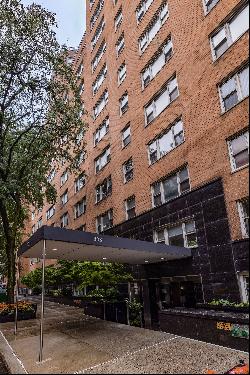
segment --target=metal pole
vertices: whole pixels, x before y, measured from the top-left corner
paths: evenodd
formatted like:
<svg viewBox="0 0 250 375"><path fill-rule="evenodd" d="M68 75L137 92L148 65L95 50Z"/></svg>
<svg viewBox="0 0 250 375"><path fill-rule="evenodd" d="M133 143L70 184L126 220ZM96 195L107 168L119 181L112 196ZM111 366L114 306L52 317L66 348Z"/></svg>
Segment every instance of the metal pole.
<svg viewBox="0 0 250 375"><path fill-rule="evenodd" d="M19 259L16 251L16 296L15 303L16 301L15 316L15 323L14 334L17 335L17 329L18 313L18 306L19 288L19 269L18 262L19 264Z"/></svg>
<svg viewBox="0 0 250 375"><path fill-rule="evenodd" d="M106 303L104 300L103 302L104 315L103 319L106 320Z"/></svg>
<svg viewBox="0 0 250 375"><path fill-rule="evenodd" d="M129 314L129 303L127 300L127 325L131 326L130 325L130 321Z"/></svg>
<svg viewBox="0 0 250 375"><path fill-rule="evenodd" d="M42 267L42 286L41 305L41 310L40 329L40 345L39 358L39 362L42 362L43 360L43 329L44 311L44 304L45 286L45 268L46 250L46 240L44 240L43 243L43 248Z"/></svg>

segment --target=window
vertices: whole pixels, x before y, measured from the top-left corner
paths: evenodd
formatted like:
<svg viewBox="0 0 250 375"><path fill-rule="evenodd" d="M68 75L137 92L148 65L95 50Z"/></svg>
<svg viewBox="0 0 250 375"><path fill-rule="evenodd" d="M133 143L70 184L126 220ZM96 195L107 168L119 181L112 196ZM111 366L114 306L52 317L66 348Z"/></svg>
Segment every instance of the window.
<svg viewBox="0 0 250 375"><path fill-rule="evenodd" d="M120 8L115 18L115 31L117 31L117 30L121 24L123 19L122 10L122 8Z"/></svg>
<svg viewBox="0 0 250 375"><path fill-rule="evenodd" d="M79 95L81 96L83 93L85 88L84 81L82 81L79 87Z"/></svg>
<svg viewBox="0 0 250 375"><path fill-rule="evenodd" d="M77 193L79 191L85 186L86 182L86 176L83 172L75 181L75 193Z"/></svg>
<svg viewBox="0 0 250 375"><path fill-rule="evenodd" d="M171 37L169 37L162 47L159 49L153 58L148 66L143 70L142 75L142 87L145 88L150 82L160 71L170 59L172 57L173 53L173 46L172 42Z"/></svg>
<svg viewBox="0 0 250 375"><path fill-rule="evenodd" d="M244 133L233 139L228 142L230 159L232 168L232 171L235 171L249 164L249 133L248 131Z"/></svg>
<svg viewBox="0 0 250 375"><path fill-rule="evenodd" d="M125 147L131 142L131 130L130 125L127 125L122 131L122 146Z"/></svg>
<svg viewBox="0 0 250 375"><path fill-rule="evenodd" d="M37 223L37 229L41 228L43 224L42 218L40 218Z"/></svg>
<svg viewBox="0 0 250 375"><path fill-rule="evenodd" d="M118 82L119 86L125 79L127 74L126 64L124 62L120 67L118 71Z"/></svg>
<svg viewBox="0 0 250 375"><path fill-rule="evenodd" d="M78 218L86 212L86 197L85 197L74 206L74 216L76 220Z"/></svg>
<svg viewBox="0 0 250 375"><path fill-rule="evenodd" d="M95 0L91 0L89 1L90 11L92 9L95 2Z"/></svg>
<svg viewBox="0 0 250 375"><path fill-rule="evenodd" d="M148 145L149 160L149 164L153 164L155 162L160 159L175 148L184 142L184 133L182 120L178 120L175 124L170 127L167 132L160 136Z"/></svg>
<svg viewBox="0 0 250 375"><path fill-rule="evenodd" d="M144 0L144 2L143 0L137 8L136 11L136 15L137 23L140 23L143 17L149 8L151 4L152 4L154 0Z"/></svg>
<svg viewBox="0 0 250 375"><path fill-rule="evenodd" d="M99 128L98 128L94 134L94 146L96 146L103 138L108 132L109 130L109 118L107 117L102 123Z"/></svg>
<svg viewBox="0 0 250 375"><path fill-rule="evenodd" d="M221 0L204 0L205 11L206 13L210 12L210 10Z"/></svg>
<svg viewBox="0 0 250 375"><path fill-rule="evenodd" d="M133 166L133 161L131 157L130 159L123 164L124 183L126 183L133 179L134 171L133 172L134 167Z"/></svg>
<svg viewBox="0 0 250 375"><path fill-rule="evenodd" d="M83 64L82 62L77 70L76 74L78 79L79 78L80 78L82 74L84 67L83 68Z"/></svg>
<svg viewBox="0 0 250 375"><path fill-rule="evenodd" d="M86 151L82 151L78 156L77 161L77 165L79 168L81 164L85 161L86 157Z"/></svg>
<svg viewBox="0 0 250 375"><path fill-rule="evenodd" d="M68 190L66 190L62 196L61 194L61 204L64 205L68 202Z"/></svg>
<svg viewBox="0 0 250 375"><path fill-rule="evenodd" d="M100 36L101 36L105 26L104 16L97 28L93 38L92 38L91 42L92 50L94 49L97 43L100 38Z"/></svg>
<svg viewBox="0 0 250 375"><path fill-rule="evenodd" d="M36 231L36 226L34 224L32 227L32 233L33 235Z"/></svg>
<svg viewBox="0 0 250 375"><path fill-rule="evenodd" d="M55 212L55 206L51 207L48 211L47 209L46 215L46 219L48 220L54 216Z"/></svg>
<svg viewBox="0 0 250 375"><path fill-rule="evenodd" d="M100 114L103 110L107 104L109 99L109 95L107 90L105 90L101 97L93 109L94 115L94 119L96 119Z"/></svg>
<svg viewBox="0 0 250 375"><path fill-rule="evenodd" d="M198 246L197 236L196 233L195 222L193 221L190 221L183 223L176 226L157 230L154 233L154 239L156 243L165 243L169 245L190 248L194 248Z"/></svg>
<svg viewBox="0 0 250 375"><path fill-rule="evenodd" d="M119 102L120 110L120 115L122 116L128 109L128 93L126 93L120 98Z"/></svg>
<svg viewBox="0 0 250 375"><path fill-rule="evenodd" d="M104 5L104 0L100 0L98 3L98 4L90 21L90 29L92 30L101 12Z"/></svg>
<svg viewBox="0 0 250 375"><path fill-rule="evenodd" d="M94 58L91 63L92 70L92 74L95 71L100 61L106 50L106 46L107 46L105 41L103 41L100 46Z"/></svg>
<svg viewBox="0 0 250 375"><path fill-rule="evenodd" d="M97 229L97 233L100 233L112 227L113 225L113 212L111 208L110 210L103 214L97 217L96 222Z"/></svg>
<svg viewBox="0 0 250 375"><path fill-rule="evenodd" d="M247 66L227 80L219 87L219 89L221 100L222 108L222 112L226 112L233 107L239 102L245 98L249 96L249 66Z"/></svg>
<svg viewBox="0 0 250 375"><path fill-rule="evenodd" d="M69 176L68 175L68 171L66 171L61 175L60 182L61 186L65 184L67 181Z"/></svg>
<svg viewBox="0 0 250 375"><path fill-rule="evenodd" d="M180 196L185 193L190 191L190 182L189 175L187 167L183 168L176 173L152 185L152 193L153 207L159 206L171 200Z"/></svg>
<svg viewBox="0 0 250 375"><path fill-rule="evenodd" d="M135 201L135 197L133 196L129 198L125 201L126 219L127 217L127 221L128 220L135 217L136 215L135 204L136 206Z"/></svg>
<svg viewBox="0 0 250 375"><path fill-rule="evenodd" d="M218 30L216 32L211 38L211 42L213 58L215 59L219 57L242 35L249 29L249 4L242 9L232 18Z"/></svg>
<svg viewBox="0 0 250 375"><path fill-rule="evenodd" d="M92 86L92 90L94 96L98 91L102 85L107 75L107 65L105 62L105 64L101 70Z"/></svg>
<svg viewBox="0 0 250 375"><path fill-rule="evenodd" d="M169 104L179 96L179 92L178 87L176 76L173 76L164 86L164 87L155 97L145 108L145 122L147 126L150 122L151 122L158 116L167 108Z"/></svg>
<svg viewBox="0 0 250 375"><path fill-rule="evenodd" d="M98 203L103 200L112 193L112 180L110 175L108 178L104 180L101 184L96 187L96 203Z"/></svg>
<svg viewBox="0 0 250 375"><path fill-rule="evenodd" d="M35 218L35 211L32 211L31 216L31 217L32 222Z"/></svg>
<svg viewBox="0 0 250 375"><path fill-rule="evenodd" d="M56 170L54 169L52 169L49 174L47 178L48 182L51 183L55 177L56 175Z"/></svg>
<svg viewBox="0 0 250 375"><path fill-rule="evenodd" d="M238 204L238 209L240 218L242 234L243 238L249 238L249 197L245 199L237 202Z"/></svg>
<svg viewBox="0 0 250 375"><path fill-rule="evenodd" d="M82 225L78 228L75 230L80 231L86 231L86 224L85 224L83 225Z"/></svg>
<svg viewBox="0 0 250 375"><path fill-rule="evenodd" d="M125 42L124 35L123 33L118 40L116 44L116 48L117 58L120 55L125 46Z"/></svg>
<svg viewBox="0 0 250 375"><path fill-rule="evenodd" d="M139 49L141 54L144 52L150 43L154 38L165 22L169 16L168 6L167 2L161 6L161 7L157 13L156 18L155 16L153 20L142 35L139 40Z"/></svg>
<svg viewBox="0 0 250 375"><path fill-rule="evenodd" d="M239 278L240 290L241 294L242 302L246 303L249 302L249 273L247 272L243 272L245 273L239 274Z"/></svg>
<svg viewBox="0 0 250 375"><path fill-rule="evenodd" d="M69 221L68 213L66 213L62 216L61 216L60 220L60 224L61 228L65 228L67 225L68 227Z"/></svg>
<svg viewBox="0 0 250 375"><path fill-rule="evenodd" d="M111 158L110 153L110 145L109 147L105 149L103 153L95 160L95 169L96 173L97 173L105 167L108 162L109 162Z"/></svg>

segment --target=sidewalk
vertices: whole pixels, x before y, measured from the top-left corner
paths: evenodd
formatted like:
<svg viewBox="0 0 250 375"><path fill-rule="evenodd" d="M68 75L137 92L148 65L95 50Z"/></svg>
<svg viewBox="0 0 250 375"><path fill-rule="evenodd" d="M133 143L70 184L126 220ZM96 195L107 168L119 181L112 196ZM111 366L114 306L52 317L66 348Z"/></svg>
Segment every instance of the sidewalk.
<svg viewBox="0 0 250 375"><path fill-rule="evenodd" d="M73 307L65 306L50 302L46 302L45 312L44 359L43 363L38 363L39 341L39 320L25 321L19 322L18 335L15 339L13 332L13 323L0 324L0 329L28 373L42 374L67 373L101 373L140 374L153 373L160 374L164 373L171 374L199 374L206 373L207 369L213 369L221 373L236 365L240 359L248 360L248 354L233 350L180 337L166 333L137 328L96 319L84 315L83 310Z"/></svg>

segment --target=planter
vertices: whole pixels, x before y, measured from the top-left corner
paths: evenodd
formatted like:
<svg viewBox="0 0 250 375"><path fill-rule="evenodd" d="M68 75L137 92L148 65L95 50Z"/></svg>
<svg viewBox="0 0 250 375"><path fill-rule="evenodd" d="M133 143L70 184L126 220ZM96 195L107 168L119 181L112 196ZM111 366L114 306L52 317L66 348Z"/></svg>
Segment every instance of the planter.
<svg viewBox="0 0 250 375"><path fill-rule="evenodd" d="M32 306L34 310L32 311L18 311L17 318L18 321L23 320L37 319L36 318L37 304L32 304ZM0 314L0 323L13 322L15 321L15 311L14 311L9 314Z"/></svg>
<svg viewBox="0 0 250 375"><path fill-rule="evenodd" d="M219 305L221 306L207 304L197 303L197 308L202 308L202 309L220 311L229 312L233 312L238 313L236 312L243 313L249 313L249 308L247 307L239 307L229 306L225 306Z"/></svg>

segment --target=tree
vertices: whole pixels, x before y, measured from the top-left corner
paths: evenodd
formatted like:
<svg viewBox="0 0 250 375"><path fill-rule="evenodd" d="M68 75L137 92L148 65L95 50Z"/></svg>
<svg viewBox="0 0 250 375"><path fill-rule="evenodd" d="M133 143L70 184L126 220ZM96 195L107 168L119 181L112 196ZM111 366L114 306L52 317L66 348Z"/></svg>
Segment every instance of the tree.
<svg viewBox="0 0 250 375"><path fill-rule="evenodd" d="M77 142L77 138L84 129L84 125L81 120L82 109L77 82L71 67L67 62L67 50L59 45L53 30L56 24L54 15L37 5L23 6L20 0L0 0L0 232L3 237L2 242L7 262L7 274L8 280L7 293L9 302L13 302L14 298L15 274L15 254L19 241L22 236L27 218L28 208L32 205L36 207L42 207L45 200L54 204L56 197L56 192L48 177L52 168L57 168L63 160L69 168L77 168L83 146Z"/></svg>
<svg viewBox="0 0 250 375"><path fill-rule="evenodd" d="M114 287L119 283L131 281L133 278L124 265L120 264L93 262L63 261L58 261L57 265L45 267L45 281L46 287L52 286L55 287L63 286L69 284L73 284L80 289L82 289L86 286L93 285L97 285L104 288L110 287ZM21 282L30 288L40 287L42 282L42 270L39 268L22 277Z"/></svg>

